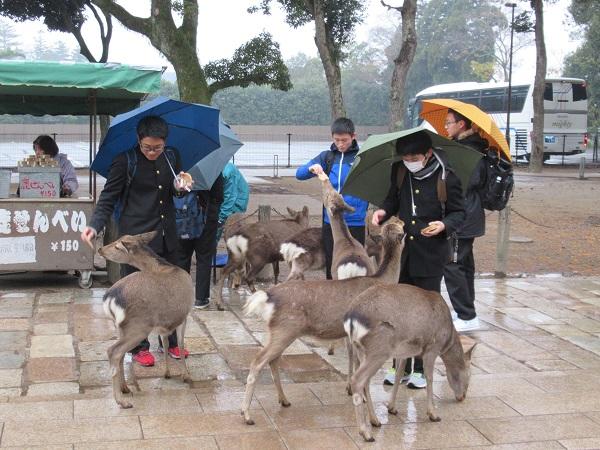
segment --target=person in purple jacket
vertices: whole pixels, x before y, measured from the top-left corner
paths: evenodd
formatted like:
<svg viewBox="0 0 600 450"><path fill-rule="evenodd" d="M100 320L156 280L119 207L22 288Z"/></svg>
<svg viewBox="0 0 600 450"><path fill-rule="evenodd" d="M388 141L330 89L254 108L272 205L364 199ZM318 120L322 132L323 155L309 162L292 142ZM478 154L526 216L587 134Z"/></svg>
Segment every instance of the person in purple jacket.
<svg viewBox="0 0 600 450"><path fill-rule="evenodd" d="M77 190L79 186L75 170L72 164L68 159L67 154L59 153L59 149L54 139L47 135L39 135L33 142L33 148L37 157L45 154L50 156L58 162L60 169L60 197L69 197Z"/></svg>
<svg viewBox="0 0 600 450"><path fill-rule="evenodd" d="M338 118L333 123L331 127L333 142L330 149L322 152L303 166L297 169L296 176L297 180L307 180L322 172L328 174L331 184L337 192L341 191L359 149L356 139L355 126L349 118ZM343 195L345 202L354 208L354 212L345 214L344 219L352 236L364 245L365 239L365 219L368 206L368 202L359 198L349 195ZM324 207L323 216L322 233L326 259L326 279L332 279L331 270L333 250L333 237L330 222Z"/></svg>

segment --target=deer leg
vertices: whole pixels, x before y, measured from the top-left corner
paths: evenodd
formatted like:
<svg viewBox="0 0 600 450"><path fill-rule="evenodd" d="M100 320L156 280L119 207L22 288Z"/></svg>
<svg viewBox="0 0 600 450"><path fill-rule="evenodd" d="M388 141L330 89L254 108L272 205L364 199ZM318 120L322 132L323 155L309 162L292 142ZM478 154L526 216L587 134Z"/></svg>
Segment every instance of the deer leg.
<svg viewBox="0 0 600 450"><path fill-rule="evenodd" d="M406 359L396 359L397 364L395 377L394 384L391 394L390 398L387 403L388 413L390 414L397 415L398 411L396 407L396 402L397 394L402 377L404 372L404 368L406 363Z"/></svg>
<svg viewBox="0 0 600 450"><path fill-rule="evenodd" d="M354 365L356 361L354 355L354 351L353 346L349 338L344 338L347 350L348 358L348 369L347 386L346 388L348 395L352 395L351 384L351 379L353 372L355 366Z"/></svg>
<svg viewBox="0 0 600 450"><path fill-rule="evenodd" d="M297 333L281 330L279 333L272 330L269 336L269 339L266 345L257 355L252 362L248 376L245 394L242 406L242 413L246 424L253 425L254 421L250 418L249 410L255 387L256 379L258 374L264 365L280 357L283 352L297 337Z"/></svg>
<svg viewBox="0 0 600 450"><path fill-rule="evenodd" d="M184 338L185 332L187 315L181 324L177 326L176 330L179 350L180 358L181 363L182 361L182 378L183 382L191 382L191 377L187 365L187 361L185 355Z"/></svg>
<svg viewBox="0 0 600 450"><path fill-rule="evenodd" d="M328 348L328 355L334 355L335 353L335 348L337 345L337 340L336 340L332 342L331 342Z"/></svg>
<svg viewBox="0 0 600 450"><path fill-rule="evenodd" d="M121 358L120 362L119 363L120 386L120 390L123 394L127 394L131 392L131 391L127 385L125 377L124 366L124 358Z"/></svg>
<svg viewBox="0 0 600 450"><path fill-rule="evenodd" d="M289 407L291 404L286 397L283 390L280 379L279 370L279 366L280 356L269 362L273 380L277 390L278 394L278 400L280 404L284 407Z"/></svg>
<svg viewBox="0 0 600 450"><path fill-rule="evenodd" d="M364 412L363 397L366 393L366 388L368 388L370 379L384 363L388 356L387 351L365 351L364 356L358 369L352 377L351 387L353 393L352 398L355 409L356 417L360 435L368 442L374 441L371 431L366 422ZM370 394L365 400L370 404ZM372 405L367 407L372 408Z"/></svg>
<svg viewBox="0 0 600 450"><path fill-rule="evenodd" d="M168 335L164 334L160 334L160 339L162 343L165 362L165 370L164 377L165 379L169 379L171 377L169 367L169 359L168 350L169 346Z"/></svg>
<svg viewBox="0 0 600 450"><path fill-rule="evenodd" d="M274 261L272 264L274 276L274 283L275 285L278 284L279 272L279 261Z"/></svg>
<svg viewBox="0 0 600 450"><path fill-rule="evenodd" d="M376 415L371 396L370 391L370 377L367 381L364 392L365 397L367 406L367 410L369 415L369 419L372 426L377 427L381 427L381 423L378 419Z"/></svg>
<svg viewBox="0 0 600 450"><path fill-rule="evenodd" d="M427 382L427 414L430 420L430 421L437 422L441 421L441 419L436 413L435 407L433 401L433 375L434 367L436 356L433 352L425 352L423 355L423 366L425 378Z"/></svg>
<svg viewBox="0 0 600 450"><path fill-rule="evenodd" d="M222 297L222 293L224 285L225 278L229 276L229 274L233 272L236 266L235 267L236 262L232 259L229 259L227 263L223 269L221 276L218 281L215 291L216 291L215 301L218 309L220 311L224 310L223 305Z"/></svg>
<svg viewBox="0 0 600 450"><path fill-rule="evenodd" d="M133 405L125 400L121 391L121 382L125 375L120 373L123 367L122 361L126 352L147 336L146 330L137 330L130 328L126 329L120 328L120 338L115 344L108 349L107 354L111 370L113 389L113 393L116 403L124 409L131 408Z"/></svg>

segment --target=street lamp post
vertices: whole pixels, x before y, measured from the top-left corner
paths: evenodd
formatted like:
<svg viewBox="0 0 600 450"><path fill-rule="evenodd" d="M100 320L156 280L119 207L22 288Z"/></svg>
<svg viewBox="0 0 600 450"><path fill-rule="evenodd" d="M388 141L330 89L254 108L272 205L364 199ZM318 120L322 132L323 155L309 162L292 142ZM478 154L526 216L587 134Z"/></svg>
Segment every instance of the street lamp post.
<svg viewBox="0 0 600 450"><path fill-rule="evenodd" d="M512 70L513 48L514 21L515 8L518 4L508 2L504 5L511 8L511 27L510 40L509 61L508 84L508 97L507 108L506 131L505 135L509 148L511 143L510 138L510 116L511 112L512 92Z"/></svg>
<svg viewBox="0 0 600 450"><path fill-rule="evenodd" d="M496 261L495 278L501 278L506 277L508 265L508 255L510 232L510 203L499 213L497 235L497 246ZM512 8L509 62L508 85L507 119L506 122L506 140L509 146L510 153L512 153L510 137L510 120L512 96L512 64L514 21L514 15L516 3L505 3L505 6Z"/></svg>

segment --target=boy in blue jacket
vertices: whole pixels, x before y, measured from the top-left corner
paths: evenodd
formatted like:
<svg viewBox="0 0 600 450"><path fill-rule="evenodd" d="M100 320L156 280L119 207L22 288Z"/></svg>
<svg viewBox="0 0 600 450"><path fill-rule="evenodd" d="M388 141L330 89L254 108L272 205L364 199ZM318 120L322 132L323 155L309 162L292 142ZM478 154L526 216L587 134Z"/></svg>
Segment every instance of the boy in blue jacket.
<svg viewBox="0 0 600 450"><path fill-rule="evenodd" d="M333 123L331 127L333 142L330 149L322 152L303 166L297 169L296 176L297 180L307 180L322 172L328 174L331 184L336 191L340 192L359 150L356 138L354 123L349 118L338 118ZM348 195L343 195L344 201L356 210L352 213L345 213L344 219L352 236L364 245L365 237L365 219L368 206L367 201ZM322 233L326 259L326 279L332 279L331 271L333 248L333 237L330 222L324 207L323 216Z"/></svg>

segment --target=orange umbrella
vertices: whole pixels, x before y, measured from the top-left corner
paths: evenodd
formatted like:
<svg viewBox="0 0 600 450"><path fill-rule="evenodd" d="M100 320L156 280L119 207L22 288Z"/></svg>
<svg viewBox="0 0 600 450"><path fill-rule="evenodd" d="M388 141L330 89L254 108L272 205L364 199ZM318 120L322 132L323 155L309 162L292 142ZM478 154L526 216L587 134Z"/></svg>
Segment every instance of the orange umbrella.
<svg viewBox="0 0 600 450"><path fill-rule="evenodd" d="M451 99L430 99L422 101L422 110L419 116L429 122L439 134L446 135L445 124L447 114L449 109L454 110L472 121L473 128L484 138L488 141L490 147L495 147L501 151L506 159L511 160L510 151L505 137L491 117L486 113L474 105Z"/></svg>

